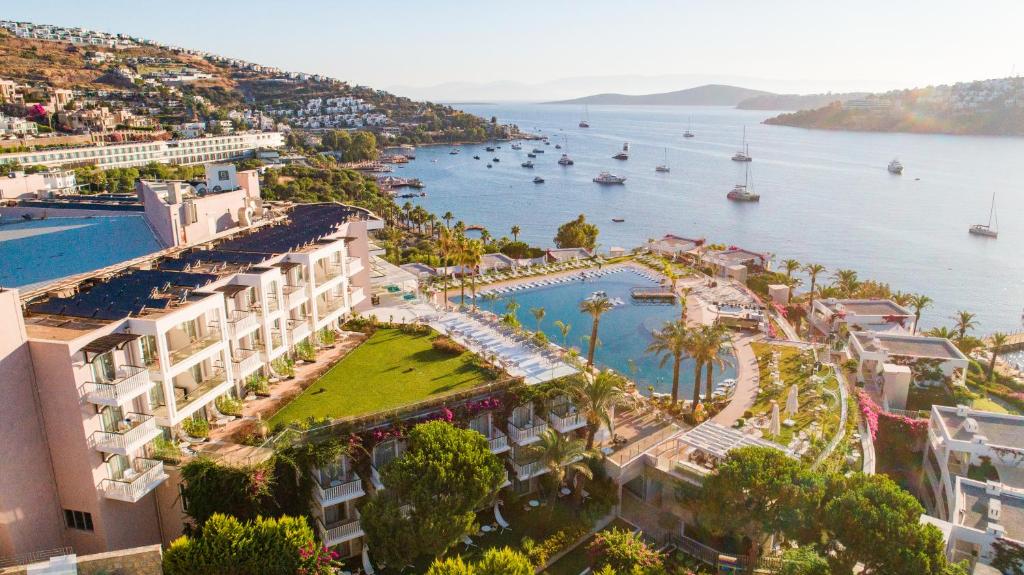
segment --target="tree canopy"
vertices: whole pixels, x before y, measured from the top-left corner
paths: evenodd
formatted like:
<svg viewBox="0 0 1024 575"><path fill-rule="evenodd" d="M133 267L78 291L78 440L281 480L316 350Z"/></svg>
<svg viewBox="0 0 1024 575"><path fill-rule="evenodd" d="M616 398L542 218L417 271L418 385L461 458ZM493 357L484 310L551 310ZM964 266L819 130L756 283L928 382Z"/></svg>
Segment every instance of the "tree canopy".
<svg viewBox="0 0 1024 575"><path fill-rule="evenodd" d="M457 428L446 422L436 421L417 425L408 435L408 447L405 453L382 470L381 479L386 488L368 499L362 509L362 525L374 554L387 563L404 564L421 555L438 556L471 531L475 518L475 510L495 495L505 478L505 470L499 459L490 452L488 440L475 431Z"/></svg>
<svg viewBox="0 0 1024 575"><path fill-rule="evenodd" d="M508 548L509 547L488 549L477 563L466 563L459 556L442 560L435 560L427 572L427 575L533 575L534 569L527 557L521 553Z"/></svg>
<svg viewBox="0 0 1024 575"><path fill-rule="evenodd" d="M597 226L587 222L584 215L580 214L577 218L560 226L554 239L556 246L560 248L584 248L592 250L596 248L598 235L599 231Z"/></svg>

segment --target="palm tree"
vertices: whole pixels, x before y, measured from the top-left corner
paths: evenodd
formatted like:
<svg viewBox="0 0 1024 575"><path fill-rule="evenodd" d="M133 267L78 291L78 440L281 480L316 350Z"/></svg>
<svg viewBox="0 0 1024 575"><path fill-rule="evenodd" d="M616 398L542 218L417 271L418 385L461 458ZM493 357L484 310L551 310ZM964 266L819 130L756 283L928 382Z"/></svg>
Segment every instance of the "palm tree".
<svg viewBox="0 0 1024 575"><path fill-rule="evenodd" d="M489 244L492 237L488 230L484 229L481 233L480 241L485 245Z"/></svg>
<svg viewBox="0 0 1024 575"><path fill-rule="evenodd" d="M726 328L721 325L712 325L710 326L702 326L699 337L705 341L702 350L705 354L702 359L706 369L706 392L705 401L710 401L713 388L713 373L715 364L722 368L729 364L723 351L724 347L730 340ZM699 388L699 382L695 382L695 386Z"/></svg>
<svg viewBox="0 0 1024 575"><path fill-rule="evenodd" d="M700 381L703 368L703 358L708 355L703 349L706 343L705 339L700 336L700 329L691 331L685 345L687 354L693 359L694 363L693 392L691 407L691 413L696 413L697 407L700 402Z"/></svg>
<svg viewBox="0 0 1024 575"><path fill-rule="evenodd" d="M933 337L937 337L945 339L953 340L957 338L957 331L944 326L940 327L933 328L927 331L926 335Z"/></svg>
<svg viewBox="0 0 1024 575"><path fill-rule="evenodd" d="M958 335L958 341L962 341L966 336L967 332L977 327L977 322L975 321L976 315L960 309L954 317L956 324L955 328Z"/></svg>
<svg viewBox="0 0 1024 575"><path fill-rule="evenodd" d="M450 223L453 218L454 220L454 216L451 211L446 211L442 217L441 219L445 220L446 227L450 228Z"/></svg>
<svg viewBox="0 0 1024 575"><path fill-rule="evenodd" d="M826 271L826 268L820 264L806 264L803 269L810 279L810 291L809 310L813 309L813 305L814 301L816 284L818 276Z"/></svg>
<svg viewBox="0 0 1024 575"><path fill-rule="evenodd" d="M628 403L630 397L626 391L626 382L624 378L610 371L603 371L595 376L588 375L575 379L569 391L577 408L586 418L587 424L586 449L591 450L594 445L595 436L601 425L606 426L611 432L614 409L618 406Z"/></svg>
<svg viewBox="0 0 1024 575"><path fill-rule="evenodd" d="M460 265L462 266L463 278L469 269L471 282L471 290L473 298L473 309L476 310L476 299L475 282L478 270L481 263L484 250L483 243L479 240L471 239L466 241L461 252Z"/></svg>
<svg viewBox="0 0 1024 575"><path fill-rule="evenodd" d="M553 323L559 330L562 336L563 344L564 349L568 349L567 339L572 327L571 324L563 322L562 320L557 320Z"/></svg>
<svg viewBox="0 0 1024 575"><path fill-rule="evenodd" d="M931 304L933 300L928 296L921 294L916 294L911 297L909 304L914 310L915 321L913 333L917 332L922 311Z"/></svg>
<svg viewBox="0 0 1024 575"><path fill-rule="evenodd" d="M794 259L790 258L783 261L782 266L785 271L788 280L791 280L793 272L798 270L801 266L800 262Z"/></svg>
<svg viewBox="0 0 1024 575"><path fill-rule="evenodd" d="M1008 335L1002 332L994 332L990 338L989 343L989 349L991 353L991 357L988 367L987 380L992 381L995 366L999 353L1006 344L1008 340Z"/></svg>
<svg viewBox="0 0 1024 575"><path fill-rule="evenodd" d="M530 452L537 455L537 461L548 470L552 482L555 487L549 495L552 502L559 489L570 472L576 475L589 479L593 477L592 472L586 461L591 455L586 448L582 440L571 439L558 433L555 429L549 428L540 436L539 442L528 448ZM582 482L577 481L577 490L582 489Z"/></svg>
<svg viewBox="0 0 1024 575"><path fill-rule="evenodd" d="M592 319L592 327L588 350L587 361L587 366L592 368L595 351L598 339L598 332L600 317L606 312L612 309L613 305L607 297L596 297L587 299L581 302L579 307L581 312L591 315Z"/></svg>
<svg viewBox="0 0 1024 575"><path fill-rule="evenodd" d="M521 228L517 225L513 225L510 230L513 237L513 241L518 242L518 236L521 232Z"/></svg>
<svg viewBox="0 0 1024 575"><path fill-rule="evenodd" d="M912 298L913 294L901 291L897 291L891 294L891 300L895 303L901 306L905 307L909 305Z"/></svg>
<svg viewBox="0 0 1024 575"><path fill-rule="evenodd" d="M691 294L694 288L690 287L685 287L680 290L680 305L681 303L680 319L685 323L687 319L687 306L688 298Z"/></svg>
<svg viewBox="0 0 1024 575"><path fill-rule="evenodd" d="M691 338L691 331L686 327L685 320L667 321L662 329L652 334L653 340L646 349L646 353L660 356L659 368L664 368L665 364L671 359L673 368L671 399L674 406L678 400L679 377L681 363L688 351Z"/></svg>
<svg viewBox="0 0 1024 575"><path fill-rule="evenodd" d="M541 328L541 323L547 313L544 307L536 307L530 309L530 312L533 316L536 322L536 332L540 334Z"/></svg>
<svg viewBox="0 0 1024 575"><path fill-rule="evenodd" d="M441 259L441 266L443 270L443 295L445 308L447 311L448 301L448 293L449 261L449 257L458 249L458 241L447 228L440 229L440 233L437 245Z"/></svg>
<svg viewBox="0 0 1024 575"><path fill-rule="evenodd" d="M849 269L839 269L833 274L833 278L838 286L843 297L852 297L857 289L860 285L857 272Z"/></svg>

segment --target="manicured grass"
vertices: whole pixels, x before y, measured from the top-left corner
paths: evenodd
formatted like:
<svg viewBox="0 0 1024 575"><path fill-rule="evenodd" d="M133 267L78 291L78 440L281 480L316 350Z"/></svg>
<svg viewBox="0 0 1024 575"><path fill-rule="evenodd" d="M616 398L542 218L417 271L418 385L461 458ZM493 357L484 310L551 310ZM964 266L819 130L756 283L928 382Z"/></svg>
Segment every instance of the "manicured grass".
<svg viewBox="0 0 1024 575"><path fill-rule="evenodd" d="M932 405L941 405L952 406L956 405L956 400L944 384L925 387L911 386L908 395L906 405L906 410L911 411L930 411Z"/></svg>
<svg viewBox="0 0 1024 575"><path fill-rule="evenodd" d="M423 335L409 335L394 329L381 329L341 360L301 394L275 414L269 421L270 425L300 421L310 418L337 418L379 412L424 400L434 396L471 388L489 382L487 374L473 363L473 355L469 353L453 356L433 349L431 341L435 334Z"/></svg>
<svg viewBox="0 0 1024 575"><path fill-rule="evenodd" d="M974 399L972 405L973 409L1005 414L1011 413L1009 410L999 403L989 398L982 397L980 398Z"/></svg>

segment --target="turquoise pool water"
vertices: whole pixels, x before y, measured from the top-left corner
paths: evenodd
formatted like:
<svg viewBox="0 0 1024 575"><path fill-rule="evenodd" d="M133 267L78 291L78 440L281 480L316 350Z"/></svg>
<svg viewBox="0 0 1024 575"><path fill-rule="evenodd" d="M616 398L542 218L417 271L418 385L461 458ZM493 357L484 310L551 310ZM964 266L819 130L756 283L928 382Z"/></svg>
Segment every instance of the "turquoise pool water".
<svg viewBox="0 0 1024 575"><path fill-rule="evenodd" d="M595 354L596 363L630 376L638 382L638 388L646 394L648 386L652 386L656 392L671 392L671 362L660 368L658 358L644 352L652 340L651 332L660 329L666 321L678 318L680 311L678 304L639 304L632 301L629 290L634 287L659 285L627 268L600 277L517 291L510 294L499 294L496 299L478 298L479 307L501 314L505 313L508 302L514 299L520 306L516 315L524 327L535 331L536 323L530 308L544 308L546 313L540 327L552 341L563 344L562 335L553 322L560 320L571 325L568 344L581 350L581 355L585 355L592 323L590 316L579 311L579 303L596 291L606 291L609 298L622 300L623 304L615 307L601 317L598 338L601 343ZM681 364L680 397L687 398L692 394L693 362L687 359ZM735 376L735 369L729 366L722 374L716 368L715 381ZM630 359L635 366L635 376L630 364ZM457 295L451 301L459 300Z"/></svg>
<svg viewBox="0 0 1024 575"><path fill-rule="evenodd" d="M161 246L143 217L139 215L104 217L56 218L0 224L0 287L23 287L97 269L161 250Z"/></svg>

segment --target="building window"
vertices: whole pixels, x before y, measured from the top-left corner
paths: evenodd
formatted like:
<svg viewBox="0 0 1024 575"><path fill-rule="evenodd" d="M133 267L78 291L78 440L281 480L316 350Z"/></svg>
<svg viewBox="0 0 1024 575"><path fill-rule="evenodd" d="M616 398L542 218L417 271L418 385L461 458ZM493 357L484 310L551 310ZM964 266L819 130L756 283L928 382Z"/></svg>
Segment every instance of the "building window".
<svg viewBox="0 0 1024 575"><path fill-rule="evenodd" d="M221 181L225 181L229 179L229 174L227 170L222 170L218 171L218 179Z"/></svg>
<svg viewBox="0 0 1024 575"><path fill-rule="evenodd" d="M77 511L66 509L64 511L66 525L68 528L92 532L94 529L91 513L87 512Z"/></svg>

